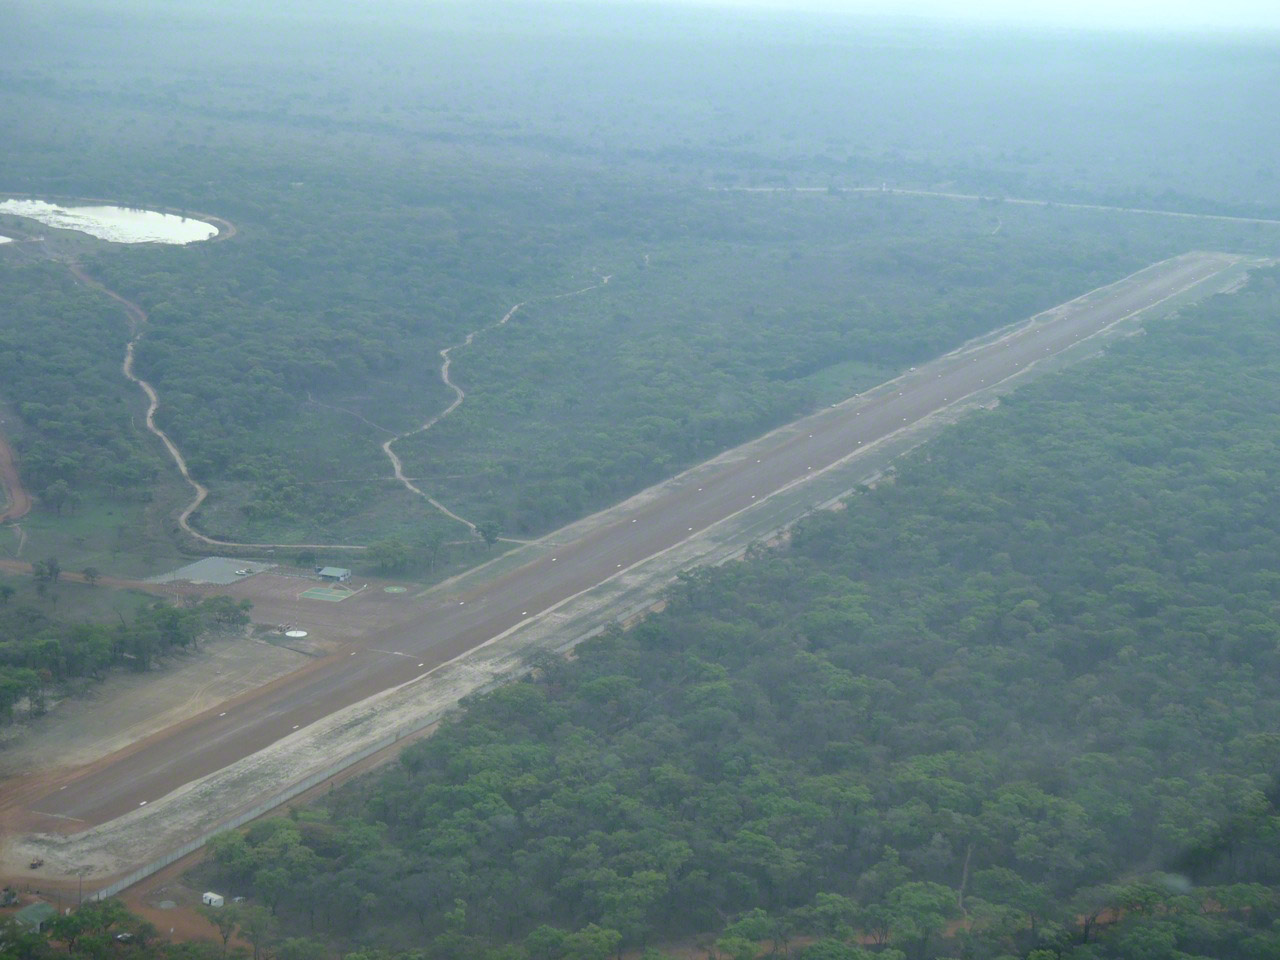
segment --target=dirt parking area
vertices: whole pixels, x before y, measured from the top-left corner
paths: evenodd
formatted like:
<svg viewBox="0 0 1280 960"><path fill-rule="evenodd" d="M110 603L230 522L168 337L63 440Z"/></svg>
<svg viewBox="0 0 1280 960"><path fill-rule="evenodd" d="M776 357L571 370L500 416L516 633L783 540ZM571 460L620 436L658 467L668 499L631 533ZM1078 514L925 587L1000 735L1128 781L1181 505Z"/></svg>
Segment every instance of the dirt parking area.
<svg viewBox="0 0 1280 960"><path fill-rule="evenodd" d="M307 655L245 636L206 639L198 652L167 660L161 669L140 673L116 672L82 696L61 701L53 710L19 729L16 737L0 746L0 776L8 777L87 764L230 698L296 670L311 660Z"/></svg>
<svg viewBox="0 0 1280 960"><path fill-rule="evenodd" d="M270 571L246 577L230 585L203 585L184 588L205 596L224 595L253 602L251 617L255 623L275 627L288 624L309 632L308 640L323 649L354 641L409 614L413 595L422 588L402 582L363 578L354 579L343 585L356 592L339 602L303 597L306 591L323 586L316 578L286 572ZM401 592L386 592L388 587Z"/></svg>
<svg viewBox="0 0 1280 960"><path fill-rule="evenodd" d="M81 696L64 699L44 716L8 730L11 735L0 742L0 774L9 789L32 777L37 778L89 764L230 699L278 679L337 649L409 614L418 586L390 581L359 579L348 584L354 593L339 602L304 598L302 593L322 585L313 577L273 571L249 576L227 585L178 583L154 588L173 597L226 595L253 602L251 616L257 628L240 635L206 638L199 651L168 659L159 669L140 674L115 672ZM271 629L288 623L308 632L306 640L289 641Z"/></svg>

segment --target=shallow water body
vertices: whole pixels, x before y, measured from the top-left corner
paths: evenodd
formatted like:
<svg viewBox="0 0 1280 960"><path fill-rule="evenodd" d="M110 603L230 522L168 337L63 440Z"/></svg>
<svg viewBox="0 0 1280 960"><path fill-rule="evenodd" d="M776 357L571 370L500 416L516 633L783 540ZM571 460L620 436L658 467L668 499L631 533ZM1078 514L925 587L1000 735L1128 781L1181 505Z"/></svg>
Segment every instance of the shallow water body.
<svg viewBox="0 0 1280 960"><path fill-rule="evenodd" d="M75 230L106 241L121 243L157 243L182 245L209 239L218 234L218 228L211 224L177 215L110 205L61 205L39 200L10 198L0 201L0 213L25 217L55 228Z"/></svg>

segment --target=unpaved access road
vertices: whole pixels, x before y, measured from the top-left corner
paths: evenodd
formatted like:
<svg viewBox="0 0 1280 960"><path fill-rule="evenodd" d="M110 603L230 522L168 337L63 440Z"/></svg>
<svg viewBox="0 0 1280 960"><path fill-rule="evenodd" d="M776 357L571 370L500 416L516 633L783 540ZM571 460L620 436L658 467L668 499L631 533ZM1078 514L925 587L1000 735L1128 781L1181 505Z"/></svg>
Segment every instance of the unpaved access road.
<svg viewBox="0 0 1280 960"><path fill-rule="evenodd" d="M0 488L0 492L4 497L4 509L0 513L0 523L21 519L31 510L32 499L22 484L16 464L16 459L12 449L4 435L0 432Z"/></svg>
<svg viewBox="0 0 1280 960"><path fill-rule="evenodd" d="M462 341L440 350L441 365L439 373L441 381L454 395L452 402L442 411L412 430L392 436L381 444L381 449L392 465L394 477L405 489L425 500L444 515L467 527L472 534L479 536L477 525L452 511L438 500L422 490L405 475L403 463L392 447L400 441L426 432L448 417L465 401L466 393L450 376L453 351L469 347L477 336L492 329L503 327L529 302L553 301L574 297L607 285L612 275L601 275L598 283L564 293L518 302L498 320L488 326L469 332ZM527 542L499 536L499 540L522 543Z"/></svg>
<svg viewBox="0 0 1280 960"><path fill-rule="evenodd" d="M677 477L603 515L607 520L575 526L576 536L551 534L530 551L532 559L467 589L433 589L407 603L398 621L348 647L274 683L223 704L96 763L53 779L8 782L0 791L0 809L9 835L17 830L74 833L119 816L255 752L350 704L409 681L697 534L871 445L1141 312L1238 266L1242 258L1197 252L1156 264L1120 281L910 371L867 396L853 398L755 442L751 454L725 454L693 473Z"/></svg>
<svg viewBox="0 0 1280 960"><path fill-rule="evenodd" d="M89 275L78 263L70 262L66 266L76 281L104 293L124 307L132 331L121 366L122 374L143 392L148 402L145 420L147 430L160 440L194 496L178 517L179 527L190 537L205 546L238 549L293 549L366 550L364 544L253 543L219 540L199 532L191 525L191 519L208 498L211 491L191 474L187 461L173 440L155 423L160 400L153 385L138 375L135 369L136 348L146 330L149 317L142 307ZM440 512L466 527L473 535L479 535L476 524L458 515L420 488L405 475L401 459L392 448L399 441L425 432L450 415L464 402L466 394L450 377L451 351L470 346L477 335L506 324L523 307L531 302L554 301L576 296L607 285L612 276L600 274L598 283L564 293L539 297L517 303L494 323L468 333L463 341L440 350L440 381L456 395L447 408L413 429L390 437L380 447L392 466L395 479L410 492L424 499ZM228 221L212 218L229 229L215 240L235 235L235 228ZM4 480L4 438L0 434L0 480ZM389 432L352 411L344 410L383 432ZM29 510L31 500L27 498L26 509L14 514L15 519ZM528 542L500 536L502 541L520 543ZM16 484L18 474L13 469L12 473ZM8 518L8 511L0 521Z"/></svg>

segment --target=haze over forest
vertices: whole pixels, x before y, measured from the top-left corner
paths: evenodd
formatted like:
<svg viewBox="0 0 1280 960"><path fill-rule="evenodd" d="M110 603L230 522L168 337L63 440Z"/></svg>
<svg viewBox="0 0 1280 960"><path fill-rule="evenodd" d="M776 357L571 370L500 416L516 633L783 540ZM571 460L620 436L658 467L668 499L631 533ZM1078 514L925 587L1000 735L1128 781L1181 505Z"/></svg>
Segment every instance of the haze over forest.
<svg viewBox="0 0 1280 960"><path fill-rule="evenodd" d="M0 907L3 960L577 960L795 957L799 960L1258 960L1280 954L1280 16L1257 2L1068 4L586 0L0 1L0 872L17 902ZM169 868L175 850L204 835L204 855Z"/></svg>

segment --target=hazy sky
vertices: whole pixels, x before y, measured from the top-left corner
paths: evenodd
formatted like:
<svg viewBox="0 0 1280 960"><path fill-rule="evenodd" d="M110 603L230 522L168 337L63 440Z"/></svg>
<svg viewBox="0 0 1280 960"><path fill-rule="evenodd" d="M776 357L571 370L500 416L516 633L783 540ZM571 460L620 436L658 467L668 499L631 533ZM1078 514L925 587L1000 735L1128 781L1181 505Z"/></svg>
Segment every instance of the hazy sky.
<svg viewBox="0 0 1280 960"><path fill-rule="evenodd" d="M718 5L780 9L839 10L852 12L964 20L1008 21L1076 27L1239 30L1280 30L1280 0L704 0Z"/></svg>

